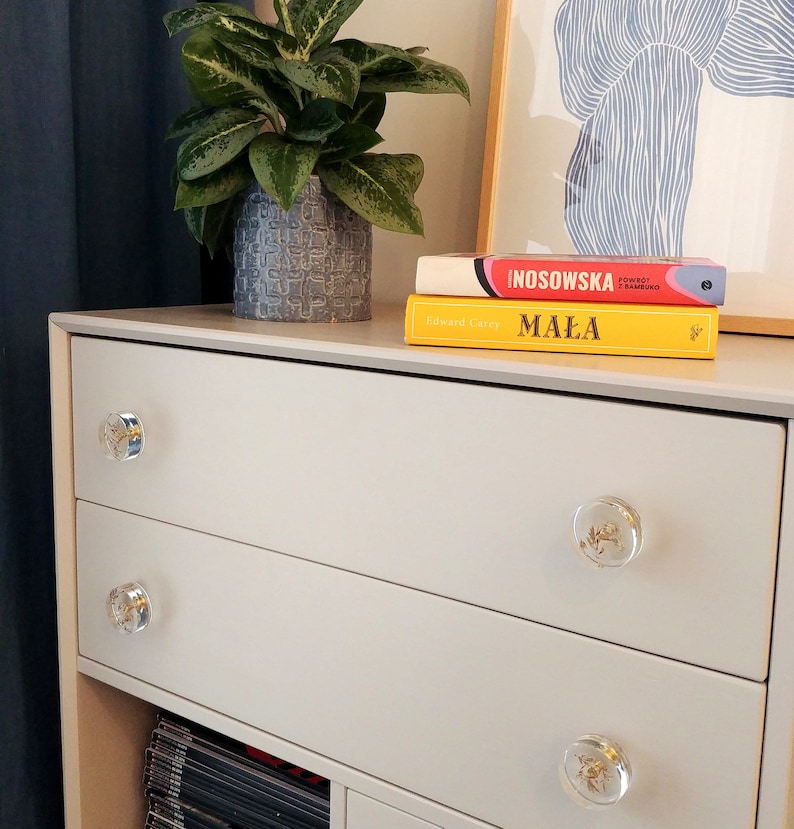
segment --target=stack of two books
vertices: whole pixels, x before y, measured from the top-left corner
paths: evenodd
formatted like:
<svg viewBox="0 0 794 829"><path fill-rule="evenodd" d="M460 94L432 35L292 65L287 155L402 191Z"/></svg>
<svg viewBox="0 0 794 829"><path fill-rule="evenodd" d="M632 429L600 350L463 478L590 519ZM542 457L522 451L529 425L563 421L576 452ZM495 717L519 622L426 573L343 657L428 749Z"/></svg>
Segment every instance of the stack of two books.
<svg viewBox="0 0 794 829"><path fill-rule="evenodd" d="M726 269L708 259L680 258L451 254L418 258L415 293L407 299L404 341L409 344L558 352L714 359L718 332L718 307L725 299Z"/></svg>

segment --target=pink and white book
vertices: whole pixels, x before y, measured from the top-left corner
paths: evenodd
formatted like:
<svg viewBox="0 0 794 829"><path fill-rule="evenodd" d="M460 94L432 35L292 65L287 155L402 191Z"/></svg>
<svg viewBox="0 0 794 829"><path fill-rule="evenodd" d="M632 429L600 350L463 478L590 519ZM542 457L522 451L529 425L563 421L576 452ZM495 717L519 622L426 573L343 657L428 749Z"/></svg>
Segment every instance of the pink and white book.
<svg viewBox="0 0 794 829"><path fill-rule="evenodd" d="M610 257L542 254L481 255L473 254L422 255L418 260L415 292L419 294L544 300L683 305L723 305L725 300L726 268L706 258Z"/></svg>

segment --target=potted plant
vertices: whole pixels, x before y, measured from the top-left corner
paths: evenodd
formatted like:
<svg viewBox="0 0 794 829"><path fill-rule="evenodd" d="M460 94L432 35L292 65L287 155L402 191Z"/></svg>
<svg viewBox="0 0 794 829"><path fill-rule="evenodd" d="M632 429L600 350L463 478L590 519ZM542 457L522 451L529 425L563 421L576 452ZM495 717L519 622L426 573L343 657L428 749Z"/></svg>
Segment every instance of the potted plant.
<svg viewBox="0 0 794 829"><path fill-rule="evenodd" d="M423 234L422 215L413 198L425 172L418 155L371 152L383 140L377 131L389 92L454 93L469 99L468 85L458 69L430 60L421 46L407 49L352 39L335 39L340 28L364 0L274 0L278 23L271 26L235 3L203 2L164 15L168 35L190 30L182 49L182 64L197 105L184 112L169 129L168 137L182 139L176 154L175 208L183 210L190 232L214 254L232 248L235 267L235 314L254 318L332 320L369 318L371 224L396 232ZM318 247L311 242L319 235L323 237Z"/></svg>

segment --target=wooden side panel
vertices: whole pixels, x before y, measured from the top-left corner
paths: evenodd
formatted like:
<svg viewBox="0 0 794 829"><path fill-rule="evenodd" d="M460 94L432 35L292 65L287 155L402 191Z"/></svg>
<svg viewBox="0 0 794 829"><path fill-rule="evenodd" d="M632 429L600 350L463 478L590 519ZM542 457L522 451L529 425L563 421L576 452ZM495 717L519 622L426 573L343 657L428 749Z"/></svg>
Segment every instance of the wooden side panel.
<svg viewBox="0 0 794 829"><path fill-rule="evenodd" d="M74 825L80 829L107 829L111 825L116 829L140 829L145 824L146 804L142 782L144 751L155 723L155 709L143 701L83 675L78 675L78 705L75 713L79 724L79 754L77 759L80 778L81 821Z"/></svg>
<svg viewBox="0 0 794 829"><path fill-rule="evenodd" d="M143 767L143 749L154 723L153 707L144 702L80 674L78 669L76 549L75 544L75 505L73 479L71 370L69 344L70 336L56 325L50 324L50 361L56 545L57 607L60 662L60 678L65 829L106 829L111 825L120 829L141 829L145 815L145 801L140 781Z"/></svg>
<svg viewBox="0 0 794 829"><path fill-rule="evenodd" d="M758 829L794 829L794 649L791 644L794 631L794 530L794 421L790 421L786 473L780 538L779 563L776 593L772 645L772 662L770 671L758 824Z"/></svg>

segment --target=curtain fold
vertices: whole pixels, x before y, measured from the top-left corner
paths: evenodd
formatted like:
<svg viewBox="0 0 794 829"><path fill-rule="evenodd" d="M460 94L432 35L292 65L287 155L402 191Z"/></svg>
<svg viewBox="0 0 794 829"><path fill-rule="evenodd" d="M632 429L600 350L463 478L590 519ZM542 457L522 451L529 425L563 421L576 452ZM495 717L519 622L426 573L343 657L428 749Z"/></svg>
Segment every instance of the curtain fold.
<svg viewBox="0 0 794 829"><path fill-rule="evenodd" d="M177 43L169 40L160 19L165 12L184 3L155 0L7 0L0 12L0 211L0 580L0 745L5 761L0 779L0 826L17 829L55 829L62 826L50 444L47 316L51 311L196 303L201 301L199 250L173 208L169 175L176 147L162 141L166 126L188 103Z"/></svg>

